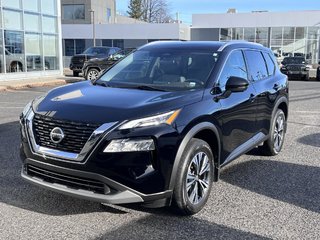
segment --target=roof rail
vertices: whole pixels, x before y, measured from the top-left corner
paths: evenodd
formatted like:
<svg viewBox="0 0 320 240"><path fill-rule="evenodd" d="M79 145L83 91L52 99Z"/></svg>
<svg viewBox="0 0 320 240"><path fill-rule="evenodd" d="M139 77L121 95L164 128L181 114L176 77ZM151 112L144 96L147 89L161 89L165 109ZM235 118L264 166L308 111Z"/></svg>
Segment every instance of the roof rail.
<svg viewBox="0 0 320 240"><path fill-rule="evenodd" d="M263 46L262 44L258 43L250 42L243 40L230 40L232 41L225 42L225 44L221 46L218 50L218 52L221 52L222 51L227 47L231 45L237 44L252 45L261 46L259 47Z"/></svg>

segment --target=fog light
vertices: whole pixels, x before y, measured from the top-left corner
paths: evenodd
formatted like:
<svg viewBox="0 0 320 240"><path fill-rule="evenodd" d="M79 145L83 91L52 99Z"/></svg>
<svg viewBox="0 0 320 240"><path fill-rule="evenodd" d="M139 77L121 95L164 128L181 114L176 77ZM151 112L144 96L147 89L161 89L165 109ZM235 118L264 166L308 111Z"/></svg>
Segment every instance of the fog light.
<svg viewBox="0 0 320 240"><path fill-rule="evenodd" d="M118 140L112 140L109 144L104 150L103 152L109 153L116 152L126 152L145 151L150 151L155 150L154 140L150 139L120 139Z"/></svg>

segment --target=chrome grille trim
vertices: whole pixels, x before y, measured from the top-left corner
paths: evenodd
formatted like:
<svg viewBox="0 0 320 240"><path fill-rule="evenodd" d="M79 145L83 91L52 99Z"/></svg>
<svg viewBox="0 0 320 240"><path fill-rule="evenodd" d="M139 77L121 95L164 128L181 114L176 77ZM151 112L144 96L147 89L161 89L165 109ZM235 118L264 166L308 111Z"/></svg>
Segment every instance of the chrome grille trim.
<svg viewBox="0 0 320 240"><path fill-rule="evenodd" d="M91 149L95 148L97 144L101 137L109 133L114 129L118 122L105 123L96 129L94 131L91 135L87 141L79 154L59 150L41 146L37 144L34 135L33 128L33 124L34 112L30 111L28 115L26 116L25 127L28 138L29 144L33 153L43 157L43 158L50 157L54 158L55 160L66 161L78 162L82 162L90 151Z"/></svg>

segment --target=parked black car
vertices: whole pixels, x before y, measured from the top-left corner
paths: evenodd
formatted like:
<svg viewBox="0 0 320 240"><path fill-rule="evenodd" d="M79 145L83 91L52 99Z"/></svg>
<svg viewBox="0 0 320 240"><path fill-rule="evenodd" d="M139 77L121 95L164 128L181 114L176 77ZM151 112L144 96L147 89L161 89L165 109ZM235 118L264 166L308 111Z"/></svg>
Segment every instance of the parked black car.
<svg viewBox="0 0 320 240"><path fill-rule="evenodd" d="M158 207L171 205L184 214L193 214L202 209L207 201L213 182L218 180L221 169L239 156L258 146L264 154L276 155L281 151L284 141L288 111L288 79L278 70L272 51L258 44L243 42L176 42L156 42L145 45L116 64L107 71L95 82L87 81L52 89L47 95L36 99L26 106L20 118L22 142L21 149L23 163L22 177L32 183L65 194L104 203L116 204L140 202L149 207Z"/></svg>
<svg viewBox="0 0 320 240"><path fill-rule="evenodd" d="M114 54L120 50L122 49L115 47L105 47L101 46L99 47L91 47L86 50L81 54L74 55L71 59L70 66L70 70L74 71L73 72L73 76L79 76L79 72L81 74L84 63L85 62L91 59L96 58L106 58L113 54Z"/></svg>
<svg viewBox="0 0 320 240"><path fill-rule="evenodd" d="M309 80L309 68L306 61L304 57L287 57L281 62L282 66L281 69L280 69L282 73L286 74L289 78L290 79L294 78L295 79Z"/></svg>
<svg viewBox="0 0 320 240"><path fill-rule="evenodd" d="M121 50L112 55L108 57L102 58L94 58L87 61L84 64L82 71L84 78L92 81L97 79L101 71L102 71L109 68L118 61L125 57L127 55L135 49L124 49L126 50Z"/></svg>

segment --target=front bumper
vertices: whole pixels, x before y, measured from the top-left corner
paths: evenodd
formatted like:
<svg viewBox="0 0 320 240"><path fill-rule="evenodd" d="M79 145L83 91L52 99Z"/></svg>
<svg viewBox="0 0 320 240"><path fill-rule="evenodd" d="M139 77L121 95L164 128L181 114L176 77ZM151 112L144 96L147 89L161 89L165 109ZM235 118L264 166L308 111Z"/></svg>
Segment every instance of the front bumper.
<svg viewBox="0 0 320 240"><path fill-rule="evenodd" d="M83 64L70 64L69 69L73 71L80 72L82 72Z"/></svg>
<svg viewBox="0 0 320 240"><path fill-rule="evenodd" d="M304 78L308 76L309 72L307 71L295 71L285 70L281 70L282 73L286 75L290 78Z"/></svg>
<svg viewBox="0 0 320 240"><path fill-rule="evenodd" d="M165 201L171 197L171 191L167 191L155 194L143 194L118 183L104 176L98 174L63 168L49 164L43 163L27 158L23 166L21 174L22 178L35 185L60 193L79 198L103 203L114 204L139 203L150 202L161 199ZM93 186L100 184L101 187ZM97 193L97 188L101 188Z"/></svg>

